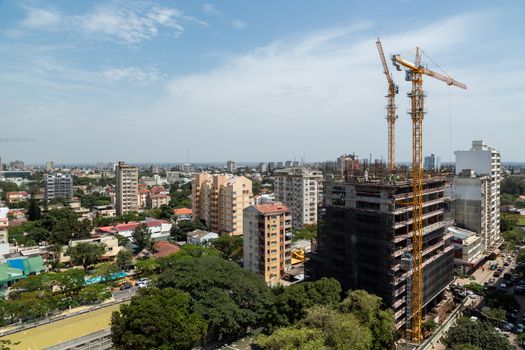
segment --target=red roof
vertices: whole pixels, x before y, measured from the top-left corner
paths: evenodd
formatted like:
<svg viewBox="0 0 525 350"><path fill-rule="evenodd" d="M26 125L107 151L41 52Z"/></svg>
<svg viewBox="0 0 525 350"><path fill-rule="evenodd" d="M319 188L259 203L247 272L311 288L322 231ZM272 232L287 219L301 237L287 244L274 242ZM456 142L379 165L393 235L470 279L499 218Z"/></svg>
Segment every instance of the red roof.
<svg viewBox="0 0 525 350"><path fill-rule="evenodd" d="M274 213L278 213L290 211L288 207L280 203L275 203L271 204L263 204L254 206L258 211L264 214Z"/></svg>
<svg viewBox="0 0 525 350"><path fill-rule="evenodd" d="M154 244L154 250L156 251L153 255L157 257L163 257L176 253L181 249L178 245L171 243L167 241L159 241Z"/></svg>
<svg viewBox="0 0 525 350"><path fill-rule="evenodd" d="M149 227L159 226L162 224L169 224L169 221L164 220L160 220L154 219L156 220L151 220L144 222L130 222L126 224L119 224L115 226L109 226L99 227L95 230L108 233L114 233L133 230L138 226L142 224L146 224Z"/></svg>
<svg viewBox="0 0 525 350"><path fill-rule="evenodd" d="M192 215L192 209L186 208L181 208L177 209L173 209L175 210L173 211L175 215Z"/></svg>
<svg viewBox="0 0 525 350"><path fill-rule="evenodd" d="M140 188L139 193L144 194L150 193L149 192L149 190L145 189L141 189Z"/></svg>
<svg viewBox="0 0 525 350"><path fill-rule="evenodd" d="M163 198L167 198L170 196L166 194L155 194L150 197L152 198L158 199Z"/></svg>

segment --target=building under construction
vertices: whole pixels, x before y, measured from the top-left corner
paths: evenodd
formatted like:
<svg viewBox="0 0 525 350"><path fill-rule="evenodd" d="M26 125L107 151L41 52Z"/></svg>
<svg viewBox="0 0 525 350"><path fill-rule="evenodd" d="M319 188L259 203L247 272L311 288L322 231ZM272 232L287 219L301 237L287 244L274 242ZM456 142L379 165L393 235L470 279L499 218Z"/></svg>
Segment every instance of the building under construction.
<svg viewBox="0 0 525 350"><path fill-rule="evenodd" d="M383 298L386 305L391 307L394 312L397 328L409 328L411 313L411 250L413 203L413 181L397 181L386 179L372 180L349 177L344 180L328 180L325 185L324 204L316 250L311 254L311 258L306 267L306 272L311 278L334 277L341 283L344 289L364 289ZM446 225L444 221L445 201L444 197L445 179L434 177L423 180L423 235L422 258L423 284L422 305L424 309L433 307L453 278L453 247L451 243L451 235L446 233Z"/></svg>

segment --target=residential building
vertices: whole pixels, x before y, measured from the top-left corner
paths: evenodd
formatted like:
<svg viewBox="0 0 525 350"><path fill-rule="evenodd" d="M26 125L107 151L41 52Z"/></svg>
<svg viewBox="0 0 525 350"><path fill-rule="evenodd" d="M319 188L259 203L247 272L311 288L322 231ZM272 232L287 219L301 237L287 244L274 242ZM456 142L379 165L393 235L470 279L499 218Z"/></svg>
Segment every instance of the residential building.
<svg viewBox="0 0 525 350"><path fill-rule="evenodd" d="M92 216L96 218L109 217L115 217L116 215L116 211L114 205L103 205L99 206L94 206L92 209Z"/></svg>
<svg viewBox="0 0 525 350"><path fill-rule="evenodd" d="M467 151L456 151L456 201L456 222L459 226L475 232L482 235L484 251L488 253L494 251L499 245L501 241L500 226L500 193L501 171L501 159L499 151L487 146L481 141L473 141L471 149ZM479 213L474 212L479 209ZM463 170L467 170L466 174Z"/></svg>
<svg viewBox="0 0 525 350"><path fill-rule="evenodd" d="M139 209L138 202L138 175L139 171L137 167L128 165L121 161L117 164L116 171L116 207L117 215L121 215L132 211L136 211Z"/></svg>
<svg viewBox="0 0 525 350"><path fill-rule="evenodd" d="M468 273L479 266L484 260L482 238L474 232L453 226L447 228L448 232L453 234L452 241L454 248L454 263L458 272L462 274Z"/></svg>
<svg viewBox="0 0 525 350"><path fill-rule="evenodd" d="M262 276L265 282L270 285L275 285L279 283L281 278L285 272L291 268L292 220L292 214L290 209L281 203L274 203L247 207L244 211L243 261L244 268Z"/></svg>
<svg viewBox="0 0 525 350"><path fill-rule="evenodd" d="M139 209L145 209L147 206L147 202L150 191L147 189L139 189L138 192L137 200Z"/></svg>
<svg viewBox="0 0 525 350"><path fill-rule="evenodd" d="M187 234L187 243L190 244L202 246L206 245L211 241L218 238L219 236L217 233L200 230L197 229Z"/></svg>
<svg viewBox="0 0 525 350"><path fill-rule="evenodd" d="M159 172L159 170L157 165L156 164L152 164L150 167L150 171L152 175L160 173Z"/></svg>
<svg viewBox="0 0 525 350"><path fill-rule="evenodd" d="M354 175L359 167L359 161L357 156L344 154L337 158L337 173L339 173L339 175L346 176L350 176Z"/></svg>
<svg viewBox="0 0 525 350"><path fill-rule="evenodd" d="M159 208L163 205L169 205L171 199L170 195L166 194L153 194L150 192L147 197L147 208Z"/></svg>
<svg viewBox="0 0 525 350"><path fill-rule="evenodd" d="M234 173L236 170L236 162L232 160L228 160L226 164L226 171L229 173Z"/></svg>
<svg viewBox="0 0 525 350"><path fill-rule="evenodd" d="M186 208L177 208L179 209L174 209L173 212L177 220L192 220L193 218L192 209Z"/></svg>
<svg viewBox="0 0 525 350"><path fill-rule="evenodd" d="M6 197L7 203L16 203L25 201L29 200L30 195L27 192L23 191L16 191L14 192L8 192L6 193Z"/></svg>
<svg viewBox="0 0 525 350"><path fill-rule="evenodd" d="M429 156L424 157L424 170L430 171L437 172L440 170L441 164L440 157L435 155L436 154L432 154Z"/></svg>
<svg viewBox="0 0 525 350"><path fill-rule="evenodd" d="M94 235L89 238L75 239L69 241L69 247L74 247L81 243L90 243L94 244L103 245L105 250L104 254L102 255L101 260L106 261L114 261L119 251L125 248L118 246L118 240L115 236L111 235ZM68 263L71 257L65 255L61 258L61 262Z"/></svg>
<svg viewBox="0 0 525 350"><path fill-rule="evenodd" d="M243 210L253 203L252 181L243 176L225 175L212 175L208 173L200 173L195 176L192 185L192 204L193 220L200 219L205 221L209 229L222 235L242 235L243 231Z"/></svg>
<svg viewBox="0 0 525 350"><path fill-rule="evenodd" d="M58 174L49 174L45 176L44 183L44 200L47 202L57 198L61 198L70 201L73 197L73 181L72 176L68 174L56 173Z"/></svg>
<svg viewBox="0 0 525 350"><path fill-rule="evenodd" d="M160 240L169 238L172 225L169 221L151 218L146 218L145 221L139 222L132 222L110 226L99 227L94 230L98 234L118 234L127 238L132 238L132 234L134 229L140 225L145 224L151 232L151 238L154 240Z"/></svg>
<svg viewBox="0 0 525 350"><path fill-rule="evenodd" d="M9 220L7 216L9 212L9 208L5 207L0 207L0 243L8 243L8 236Z"/></svg>
<svg viewBox="0 0 525 350"><path fill-rule="evenodd" d="M48 161L46 164L45 170L46 169L48 171L52 171L54 168L54 162L52 161Z"/></svg>
<svg viewBox="0 0 525 350"><path fill-rule="evenodd" d="M22 279L24 279L31 275L43 272L45 269L43 259L41 256L32 256L28 257L24 257L12 258L0 263L0 295L5 297L8 292L8 288L13 284Z"/></svg>
<svg viewBox="0 0 525 350"><path fill-rule="evenodd" d="M411 180L395 181L387 178L370 181L356 178L348 181L328 181L325 185L323 218L316 246L305 266L305 274L314 279L325 277L333 277L341 283L343 290L354 289L363 289L381 297L387 306L393 310L397 328L404 328L411 317L411 249L413 198ZM437 304L444 294L444 290L453 281L453 247L451 243L452 235L447 233L444 218L444 192L445 180L441 178L425 178L423 184L423 238L422 255L423 293L422 297L423 313Z"/></svg>
<svg viewBox="0 0 525 350"><path fill-rule="evenodd" d="M322 189L323 177L320 171L303 168L295 168L275 171L275 199L282 202L289 207L292 213L292 221L295 228L301 228L305 225L310 225L317 224L318 218L318 208L322 202Z"/></svg>

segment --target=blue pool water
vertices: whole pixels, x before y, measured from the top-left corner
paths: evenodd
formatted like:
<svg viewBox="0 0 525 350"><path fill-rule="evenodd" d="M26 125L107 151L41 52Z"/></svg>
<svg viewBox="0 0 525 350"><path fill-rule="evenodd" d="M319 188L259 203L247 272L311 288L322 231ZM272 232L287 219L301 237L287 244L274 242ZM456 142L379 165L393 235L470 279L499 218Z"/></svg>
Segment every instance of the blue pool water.
<svg viewBox="0 0 525 350"><path fill-rule="evenodd" d="M94 277L86 277L85 280L85 285L88 285L96 283L105 282L106 278L101 276L96 276ZM125 272L121 271L121 272L112 273L108 279L110 281L122 278L127 276L129 275Z"/></svg>

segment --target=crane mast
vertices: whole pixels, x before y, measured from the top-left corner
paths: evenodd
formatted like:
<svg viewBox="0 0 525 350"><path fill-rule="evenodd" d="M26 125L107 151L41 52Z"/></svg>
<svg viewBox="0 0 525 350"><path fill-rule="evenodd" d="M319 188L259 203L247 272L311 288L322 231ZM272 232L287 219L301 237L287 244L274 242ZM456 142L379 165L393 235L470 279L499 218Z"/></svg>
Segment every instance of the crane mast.
<svg viewBox="0 0 525 350"><path fill-rule="evenodd" d="M416 48L415 62L411 63L397 55L392 56L392 62L396 66L397 70L401 70L400 65L406 67L406 80L411 81L412 85L411 92L408 93L411 103L410 115L412 120L412 171L413 203L412 217L413 221L412 228L411 245L412 263L411 286L411 302L410 309L411 315L407 315L407 319L411 316L410 323L411 338L418 343L422 340L421 325L422 321L423 291L423 261L422 257L423 237L423 138L424 101L425 95L423 88L423 75L431 76L450 85L466 89L466 85L455 80L450 77L432 71L426 68L421 65L421 50Z"/></svg>
<svg viewBox="0 0 525 350"><path fill-rule="evenodd" d="M387 104L386 108L387 110L388 138L388 168L391 173L395 170L395 124L398 117L396 114L395 95L398 93L398 86L394 82L391 74L389 70L380 39L378 37L376 44L383 68L388 84Z"/></svg>

